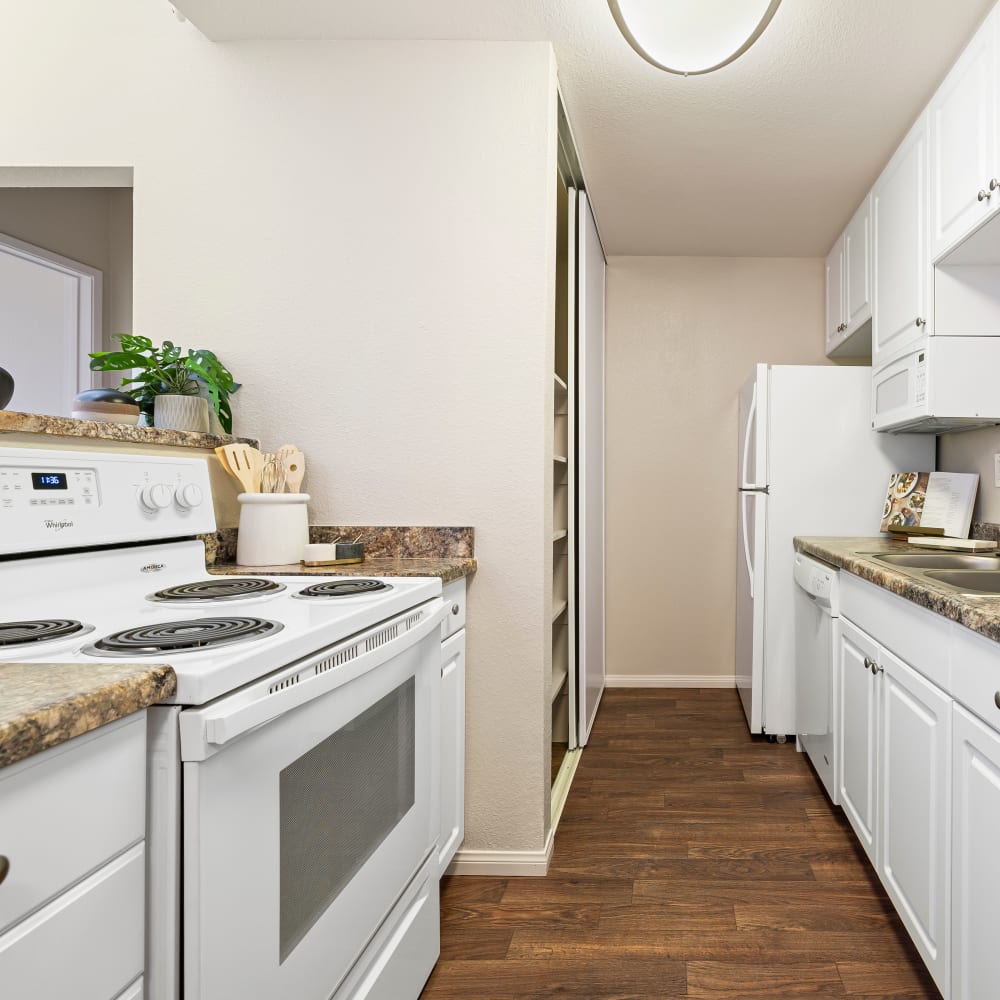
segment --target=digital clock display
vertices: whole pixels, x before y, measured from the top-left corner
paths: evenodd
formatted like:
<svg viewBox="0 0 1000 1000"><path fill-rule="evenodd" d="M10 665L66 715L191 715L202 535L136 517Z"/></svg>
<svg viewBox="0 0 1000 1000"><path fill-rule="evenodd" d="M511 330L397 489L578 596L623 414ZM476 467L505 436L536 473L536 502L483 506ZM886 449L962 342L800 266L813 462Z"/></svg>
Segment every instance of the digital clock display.
<svg viewBox="0 0 1000 1000"><path fill-rule="evenodd" d="M35 490L66 490L68 486L67 474L60 472L31 472L32 485Z"/></svg>

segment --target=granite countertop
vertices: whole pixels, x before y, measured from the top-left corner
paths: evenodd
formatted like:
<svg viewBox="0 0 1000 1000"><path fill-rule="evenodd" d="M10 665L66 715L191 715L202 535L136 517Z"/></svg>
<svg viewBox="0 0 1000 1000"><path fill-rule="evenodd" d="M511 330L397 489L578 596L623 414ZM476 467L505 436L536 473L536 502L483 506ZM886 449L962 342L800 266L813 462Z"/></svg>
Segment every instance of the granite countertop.
<svg viewBox="0 0 1000 1000"><path fill-rule="evenodd" d="M24 413L0 410L0 434L23 434L78 438L99 439L159 446L186 447L207 450L212 450L222 445L237 442L245 442L257 446L257 439L170 430L119 423L83 420L72 418Z"/></svg>
<svg viewBox="0 0 1000 1000"><path fill-rule="evenodd" d="M894 552L912 554L933 552L933 549L920 549L905 542L897 542L886 538L840 537L803 537L794 538L795 550L847 571L926 609L958 623L994 641L1000 642L1000 595L976 595L958 592L929 578L912 574L873 559L873 555Z"/></svg>
<svg viewBox="0 0 1000 1000"><path fill-rule="evenodd" d="M163 665L115 664L0 663L0 767L6 766L143 709L172 694L176 688L176 677L171 667Z"/></svg>
<svg viewBox="0 0 1000 1000"><path fill-rule="evenodd" d="M308 567L300 563L287 565L245 566L229 562L215 563L209 567L210 574L227 575L279 575L381 577L386 576L409 577L439 577L443 584L468 576L476 571L477 561L470 557L369 557L361 563L326 566Z"/></svg>

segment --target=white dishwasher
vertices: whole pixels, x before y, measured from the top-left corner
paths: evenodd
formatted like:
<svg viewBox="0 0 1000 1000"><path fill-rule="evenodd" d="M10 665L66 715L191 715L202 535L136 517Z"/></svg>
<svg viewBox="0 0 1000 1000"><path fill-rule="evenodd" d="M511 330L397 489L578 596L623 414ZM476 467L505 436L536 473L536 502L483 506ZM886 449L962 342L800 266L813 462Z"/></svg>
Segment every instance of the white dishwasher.
<svg viewBox="0 0 1000 1000"><path fill-rule="evenodd" d="M794 557L795 603L796 703L796 730L798 747L807 753L832 802L838 806L838 755L835 749L837 644L839 624L838 570L797 552Z"/></svg>

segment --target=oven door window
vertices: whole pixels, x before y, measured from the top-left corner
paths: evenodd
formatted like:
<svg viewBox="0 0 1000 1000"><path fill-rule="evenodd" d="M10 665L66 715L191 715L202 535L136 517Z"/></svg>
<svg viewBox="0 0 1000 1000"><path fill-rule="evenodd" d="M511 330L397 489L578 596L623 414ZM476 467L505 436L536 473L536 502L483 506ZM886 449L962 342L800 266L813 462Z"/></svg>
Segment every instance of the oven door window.
<svg viewBox="0 0 1000 1000"><path fill-rule="evenodd" d="M412 677L285 768L279 775L280 855L280 962L286 958L413 806L415 799L414 745L415 731L415 683Z"/></svg>

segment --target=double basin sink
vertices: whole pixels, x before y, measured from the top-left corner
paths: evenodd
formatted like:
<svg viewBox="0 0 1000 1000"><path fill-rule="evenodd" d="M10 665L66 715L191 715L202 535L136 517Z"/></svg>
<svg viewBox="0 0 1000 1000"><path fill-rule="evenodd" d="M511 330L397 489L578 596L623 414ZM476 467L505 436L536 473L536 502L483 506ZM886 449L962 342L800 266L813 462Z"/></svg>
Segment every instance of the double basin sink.
<svg viewBox="0 0 1000 1000"><path fill-rule="evenodd" d="M1000 595L1000 556L959 553L884 553L870 555L873 559L916 577L933 581L960 593L982 595Z"/></svg>

